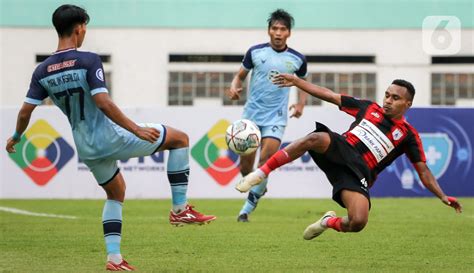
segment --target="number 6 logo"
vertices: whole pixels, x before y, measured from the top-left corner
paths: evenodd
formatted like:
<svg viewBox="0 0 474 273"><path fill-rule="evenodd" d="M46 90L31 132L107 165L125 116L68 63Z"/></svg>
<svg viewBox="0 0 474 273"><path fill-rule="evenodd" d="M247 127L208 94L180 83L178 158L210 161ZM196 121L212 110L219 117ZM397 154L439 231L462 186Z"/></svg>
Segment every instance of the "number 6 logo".
<svg viewBox="0 0 474 273"><path fill-rule="evenodd" d="M453 55L458 53L461 48L461 21L455 16L428 16L423 19L422 32L423 50L430 55Z"/></svg>

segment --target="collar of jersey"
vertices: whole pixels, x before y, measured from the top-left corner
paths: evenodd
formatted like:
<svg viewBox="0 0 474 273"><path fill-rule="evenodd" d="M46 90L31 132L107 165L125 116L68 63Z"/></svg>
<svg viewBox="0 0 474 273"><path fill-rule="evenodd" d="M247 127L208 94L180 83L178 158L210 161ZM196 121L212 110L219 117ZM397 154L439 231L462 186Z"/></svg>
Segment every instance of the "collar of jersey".
<svg viewBox="0 0 474 273"><path fill-rule="evenodd" d="M392 121L397 124L402 124L406 122L406 120L404 116L403 116L399 119L397 119L391 118Z"/></svg>
<svg viewBox="0 0 474 273"><path fill-rule="evenodd" d="M59 51L54 52L53 55L56 54L58 54L74 50L76 50L76 48L66 48L68 49L64 49Z"/></svg>
<svg viewBox="0 0 474 273"><path fill-rule="evenodd" d="M285 48L281 50L276 50L276 49L272 47L270 43L267 43L270 48L274 51L278 53L281 53L287 50L288 49L288 45L285 45Z"/></svg>

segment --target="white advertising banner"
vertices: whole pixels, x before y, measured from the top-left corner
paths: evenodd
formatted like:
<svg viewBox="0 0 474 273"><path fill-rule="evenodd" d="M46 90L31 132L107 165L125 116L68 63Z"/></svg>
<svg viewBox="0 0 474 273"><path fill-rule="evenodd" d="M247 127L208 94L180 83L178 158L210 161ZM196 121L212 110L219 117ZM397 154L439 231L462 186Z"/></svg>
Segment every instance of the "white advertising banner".
<svg viewBox="0 0 474 273"><path fill-rule="evenodd" d="M106 195L97 184L85 165L78 158L69 124L66 117L55 107L44 106L36 109L31 119L30 124L21 141L16 147L17 153L9 154L3 149L0 164L0 198L102 198ZM240 177L238 166L238 158L232 156L228 153L223 140L226 128L233 121L239 119L242 112L242 107L169 107L160 109L148 108L130 108L123 111L136 122L161 123L181 130L187 133L190 139L190 166L191 170L188 194L189 198L243 198L247 195L240 194L233 187ZM272 173L269 180L267 196L277 198L298 198L331 197L331 188L325 176L313 162L309 155L304 156ZM170 187L167 179L166 168L168 152L161 152L154 155L141 158L134 158L118 163L127 183L127 198L170 198ZM301 119L290 119L283 139L283 144L290 142L303 136L315 129L314 121L323 122L336 133L346 130L353 119L348 115L341 112L335 107L307 107ZM14 131L18 108L1 108L0 112L1 116L1 142L4 146L6 141Z"/></svg>

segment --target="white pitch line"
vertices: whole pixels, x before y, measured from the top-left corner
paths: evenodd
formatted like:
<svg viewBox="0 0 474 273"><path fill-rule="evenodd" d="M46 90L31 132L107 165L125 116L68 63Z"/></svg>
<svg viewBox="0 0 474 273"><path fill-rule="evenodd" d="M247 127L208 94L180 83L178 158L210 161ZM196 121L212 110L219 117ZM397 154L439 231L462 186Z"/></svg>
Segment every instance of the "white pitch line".
<svg viewBox="0 0 474 273"><path fill-rule="evenodd" d="M76 219L78 218L74 216L62 215L53 214L41 213L37 213L24 210L16 209L18 208L2 207L0 205L0 211L3 211L15 214L28 215L28 216L45 217L55 218L70 219Z"/></svg>

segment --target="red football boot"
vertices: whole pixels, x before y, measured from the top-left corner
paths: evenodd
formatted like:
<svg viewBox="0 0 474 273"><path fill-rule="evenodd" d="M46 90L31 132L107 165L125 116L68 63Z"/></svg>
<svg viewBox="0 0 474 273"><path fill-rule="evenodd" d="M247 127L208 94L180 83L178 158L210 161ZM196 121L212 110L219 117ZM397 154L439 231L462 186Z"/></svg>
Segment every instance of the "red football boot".
<svg viewBox="0 0 474 273"><path fill-rule="evenodd" d="M172 211L170 212L169 221L170 219L170 224L177 226L182 226L186 224L196 224L201 225L209 223L217 218L213 215L205 215L193 209L195 207L191 205L186 205L186 209L177 214Z"/></svg>

